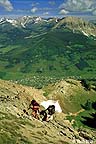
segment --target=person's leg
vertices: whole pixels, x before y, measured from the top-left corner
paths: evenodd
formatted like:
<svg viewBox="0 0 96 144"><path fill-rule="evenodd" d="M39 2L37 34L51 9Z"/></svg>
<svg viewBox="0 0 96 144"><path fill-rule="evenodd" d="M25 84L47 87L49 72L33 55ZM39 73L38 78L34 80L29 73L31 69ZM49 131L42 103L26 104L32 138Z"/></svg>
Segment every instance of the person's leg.
<svg viewBox="0 0 96 144"><path fill-rule="evenodd" d="M32 115L34 118L36 114L35 111L32 111Z"/></svg>

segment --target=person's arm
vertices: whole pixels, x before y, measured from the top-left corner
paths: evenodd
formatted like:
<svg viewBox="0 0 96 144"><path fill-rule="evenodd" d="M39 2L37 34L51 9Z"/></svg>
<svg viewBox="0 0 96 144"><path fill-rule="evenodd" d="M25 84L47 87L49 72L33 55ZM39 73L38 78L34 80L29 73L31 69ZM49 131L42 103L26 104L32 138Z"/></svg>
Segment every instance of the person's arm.
<svg viewBox="0 0 96 144"><path fill-rule="evenodd" d="M27 110L32 109L33 106L30 104L28 108L29 109Z"/></svg>

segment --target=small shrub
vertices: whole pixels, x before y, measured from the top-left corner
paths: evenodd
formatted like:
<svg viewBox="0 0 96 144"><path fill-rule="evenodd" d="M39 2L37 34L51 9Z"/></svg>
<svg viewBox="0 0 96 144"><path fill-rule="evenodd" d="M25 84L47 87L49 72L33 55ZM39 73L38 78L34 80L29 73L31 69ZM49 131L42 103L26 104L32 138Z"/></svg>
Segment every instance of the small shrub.
<svg viewBox="0 0 96 144"><path fill-rule="evenodd" d="M82 79L81 82L82 86L85 87L86 90L91 90L91 84L89 83L84 79Z"/></svg>
<svg viewBox="0 0 96 144"><path fill-rule="evenodd" d="M92 108L96 110L96 101L92 103Z"/></svg>
<svg viewBox="0 0 96 144"><path fill-rule="evenodd" d="M84 106L85 110L91 110L92 108L92 102L89 100L88 99Z"/></svg>
<svg viewBox="0 0 96 144"><path fill-rule="evenodd" d="M42 94L46 97L47 95L48 97L48 94L50 93L46 92Z"/></svg>

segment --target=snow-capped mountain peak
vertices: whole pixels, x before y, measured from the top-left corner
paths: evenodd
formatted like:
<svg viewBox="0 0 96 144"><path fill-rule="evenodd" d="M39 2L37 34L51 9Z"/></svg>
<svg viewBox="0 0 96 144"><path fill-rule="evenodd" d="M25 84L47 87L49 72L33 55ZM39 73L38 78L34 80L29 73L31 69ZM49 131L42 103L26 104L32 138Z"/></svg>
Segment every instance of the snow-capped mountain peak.
<svg viewBox="0 0 96 144"><path fill-rule="evenodd" d="M37 17L35 20L35 23L37 23L43 20L42 19L41 17Z"/></svg>
<svg viewBox="0 0 96 144"><path fill-rule="evenodd" d="M40 22L40 27L42 24L42 28L44 25L47 29L48 26L54 30L55 29L59 29L57 28L63 29L68 28L74 32L72 33L80 32L84 34L86 36L91 36L89 35L96 36L96 26L93 24L83 20L84 19L73 17L65 17L60 19L60 18L55 17L51 18L53 17L46 19L45 17L45 19L40 17L26 16L22 16L24 17L20 17L17 19L5 18L1 18L0 20L0 24L1 26L7 24L7 28L8 26L8 24L13 26L16 27L27 29L28 29L32 30L30 29L34 26L32 25L39 24ZM50 27L51 26L53 27Z"/></svg>
<svg viewBox="0 0 96 144"><path fill-rule="evenodd" d="M16 26L17 21L13 19L5 18L1 18L0 20L0 24L3 24L7 22L8 23L13 24L11 25Z"/></svg>

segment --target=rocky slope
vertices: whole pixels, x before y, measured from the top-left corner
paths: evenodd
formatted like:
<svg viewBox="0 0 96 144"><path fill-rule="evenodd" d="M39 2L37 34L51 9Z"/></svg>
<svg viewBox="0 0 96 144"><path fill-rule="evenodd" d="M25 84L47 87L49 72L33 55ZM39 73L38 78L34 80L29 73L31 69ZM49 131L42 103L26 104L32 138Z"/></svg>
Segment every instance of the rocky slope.
<svg viewBox="0 0 96 144"><path fill-rule="evenodd" d="M63 28L63 29L67 27L68 28L72 30L73 30L74 34L76 32L80 32L87 36L93 35L91 36L96 36L96 26L93 24L83 20L82 18L70 17L66 17L62 19L55 25L56 26L52 29L58 29Z"/></svg>
<svg viewBox="0 0 96 144"><path fill-rule="evenodd" d="M48 97L44 97L44 93L48 90L50 89L50 86L41 90L36 89L31 87L19 85L18 84L7 81L0 80L0 143L5 144L11 143L14 144L24 144L26 143L30 144L34 143L39 144L51 143L56 144L62 144L83 143L95 143L95 139L96 139L95 135L95 131L89 129L83 128L78 128L78 127L74 129L71 122L65 117L68 115L66 112L62 113L58 113L54 114L53 120L49 122L42 122L33 118L31 115L31 111L29 110L28 109L30 102L33 98L37 100L40 104L43 100L52 99L57 99L53 96L56 95L62 95L58 99L60 103L61 105L61 97L63 96L67 97L66 96L70 97L72 90L74 93L75 88L79 88L84 89L81 85L80 82L74 81L73 82L72 79L70 84L69 82L70 80L58 82L52 87L51 85L51 94L48 95ZM25 108L29 112L27 116L23 111ZM62 104L61 106L64 112L64 108ZM70 86L70 91L68 91L68 90ZM64 95L60 93L64 92ZM94 90L93 93L95 94Z"/></svg>

